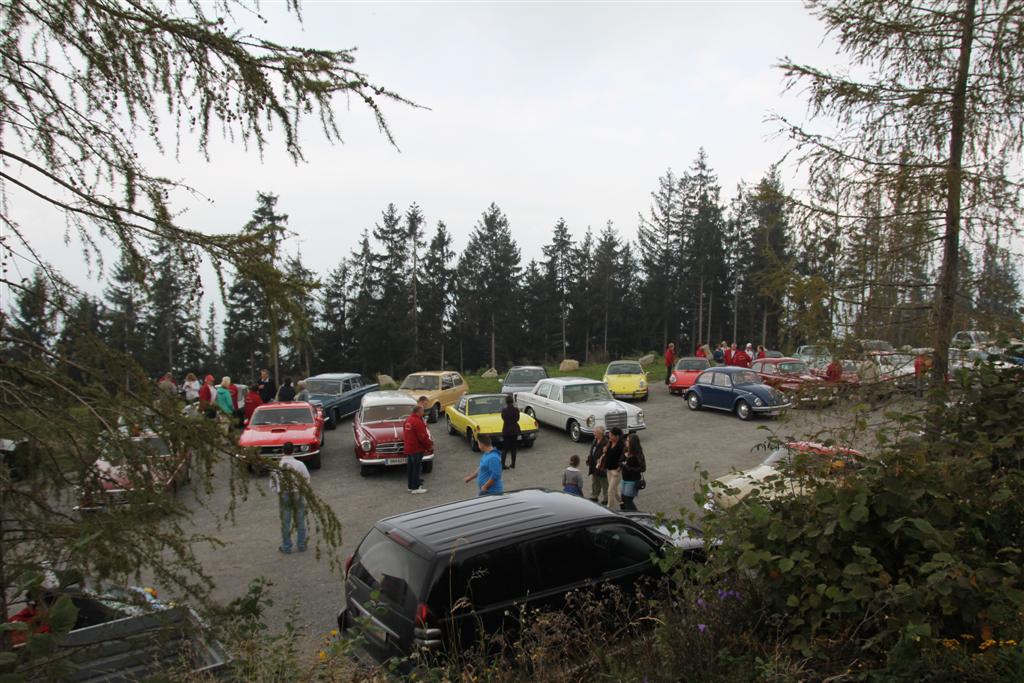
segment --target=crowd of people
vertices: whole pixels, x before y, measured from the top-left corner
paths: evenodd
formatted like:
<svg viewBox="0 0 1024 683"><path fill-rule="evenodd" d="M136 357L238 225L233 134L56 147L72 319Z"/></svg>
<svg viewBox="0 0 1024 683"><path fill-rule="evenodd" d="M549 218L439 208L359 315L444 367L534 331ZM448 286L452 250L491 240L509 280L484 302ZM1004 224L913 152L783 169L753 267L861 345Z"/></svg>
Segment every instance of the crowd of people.
<svg viewBox="0 0 1024 683"><path fill-rule="evenodd" d="M194 372L187 373L180 383L176 383L172 373L165 373L157 382L157 387L164 396L178 398L207 418L220 420L227 425L235 425L241 428L259 406L266 403L304 400L308 397L304 382L293 383L292 378L285 378L279 387L271 376L268 368L260 369L260 378L249 385L236 385L230 376L223 376L218 384L214 375L208 373L201 383Z"/></svg>
<svg viewBox="0 0 1024 683"><path fill-rule="evenodd" d="M742 348L735 342L730 343L723 340L713 351L708 344L699 344L695 352L695 357L707 359L715 364L720 365L750 368L753 361L767 357L767 351L763 345L756 346L749 342ZM666 370L665 384L669 384L671 375L677 360L676 347L674 342L670 342L665 350L664 359Z"/></svg>

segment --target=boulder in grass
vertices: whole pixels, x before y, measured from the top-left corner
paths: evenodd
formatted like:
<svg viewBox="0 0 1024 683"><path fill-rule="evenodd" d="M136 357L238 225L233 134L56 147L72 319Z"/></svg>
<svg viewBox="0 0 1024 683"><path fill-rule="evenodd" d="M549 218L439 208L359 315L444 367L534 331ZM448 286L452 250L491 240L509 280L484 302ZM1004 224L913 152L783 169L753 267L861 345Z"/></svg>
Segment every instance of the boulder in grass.
<svg viewBox="0 0 1024 683"><path fill-rule="evenodd" d="M656 358L655 354L649 354L642 356L639 360L640 364L644 366L650 365L655 362Z"/></svg>
<svg viewBox="0 0 1024 683"><path fill-rule="evenodd" d="M398 384L392 377L386 374L378 374L377 377L377 384L382 388L397 388Z"/></svg>
<svg viewBox="0 0 1024 683"><path fill-rule="evenodd" d="M482 373L482 378L491 379L498 377L498 373L496 369L491 368Z"/></svg>
<svg viewBox="0 0 1024 683"><path fill-rule="evenodd" d="M559 366L559 371L565 372L578 370L580 366L578 361L573 359L564 359Z"/></svg>

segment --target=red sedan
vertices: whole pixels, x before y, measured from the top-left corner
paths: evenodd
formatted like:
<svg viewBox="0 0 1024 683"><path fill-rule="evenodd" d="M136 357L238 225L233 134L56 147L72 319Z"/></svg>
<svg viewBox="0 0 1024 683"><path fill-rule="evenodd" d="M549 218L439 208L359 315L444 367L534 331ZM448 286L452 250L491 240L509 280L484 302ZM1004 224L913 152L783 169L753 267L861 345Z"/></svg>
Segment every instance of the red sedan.
<svg viewBox="0 0 1024 683"><path fill-rule="evenodd" d="M711 366L707 358L693 357L683 357L678 360L672 373L669 380L669 389L671 394L681 395L690 387L691 387L699 374Z"/></svg>
<svg viewBox="0 0 1024 683"><path fill-rule="evenodd" d="M324 421L321 409L306 402L284 402L261 405L255 410L240 438L239 445L244 448L258 448L261 457L269 459L281 459L284 444L290 442L295 446L294 457L303 462L311 469L316 470L321 468L321 450L324 439Z"/></svg>
<svg viewBox="0 0 1024 683"><path fill-rule="evenodd" d="M757 359L752 366L752 370L760 375L763 382L793 396L803 402L814 402L827 399L826 392L822 391L823 385L823 378L814 373L805 361L794 358L785 357Z"/></svg>
<svg viewBox="0 0 1024 683"><path fill-rule="evenodd" d="M404 454L403 425L417 401L405 391L380 391L365 395L362 399L360 408L355 414L352 422L355 454L360 465L360 473L363 477L368 475L372 466L403 466L407 464L407 458ZM422 463L422 472L427 473L432 471L434 452L425 453Z"/></svg>

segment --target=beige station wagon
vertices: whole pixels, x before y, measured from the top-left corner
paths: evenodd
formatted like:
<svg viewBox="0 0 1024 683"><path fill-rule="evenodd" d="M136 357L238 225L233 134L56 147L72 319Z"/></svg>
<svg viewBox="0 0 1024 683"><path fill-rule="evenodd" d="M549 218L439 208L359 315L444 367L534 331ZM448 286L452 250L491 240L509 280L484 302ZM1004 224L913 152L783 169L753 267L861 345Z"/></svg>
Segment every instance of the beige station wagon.
<svg viewBox="0 0 1024 683"><path fill-rule="evenodd" d="M426 396L430 403L427 415L428 422L436 422L447 407L456 403L468 390L468 385L459 373L451 371L423 371L408 375L402 383L399 389L407 392L415 398Z"/></svg>

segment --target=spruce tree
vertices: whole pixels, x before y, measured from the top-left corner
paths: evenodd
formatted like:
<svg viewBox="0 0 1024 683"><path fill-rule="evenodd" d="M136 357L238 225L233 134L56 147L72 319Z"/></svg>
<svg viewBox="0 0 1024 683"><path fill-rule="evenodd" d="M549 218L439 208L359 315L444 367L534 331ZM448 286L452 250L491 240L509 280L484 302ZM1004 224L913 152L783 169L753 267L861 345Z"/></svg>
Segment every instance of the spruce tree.
<svg viewBox="0 0 1024 683"><path fill-rule="evenodd" d="M559 321L560 359L568 358L568 344L567 327L571 308L570 291L574 283L576 260L575 246L564 219L560 217L554 226L551 241L541 249L545 257L544 265L550 279L554 301L558 309Z"/></svg>
<svg viewBox="0 0 1024 683"><path fill-rule="evenodd" d="M421 263L420 272L422 273L416 295L419 303L418 332L419 348L422 361L427 367L437 367L444 369L451 361L451 353L448 342L454 280L452 240L444 223L439 221Z"/></svg>
<svg viewBox="0 0 1024 683"><path fill-rule="evenodd" d="M104 323L107 337L107 343L112 349L133 359L141 365L148 354L146 345L147 329L145 322L147 315L146 294L140 260L124 253L115 266L104 292L106 315Z"/></svg>
<svg viewBox="0 0 1024 683"><path fill-rule="evenodd" d="M320 292L315 330L316 372L342 372L351 362L352 346L351 331L349 327L350 288L351 284L350 261L344 257L335 268L330 271Z"/></svg>
<svg viewBox="0 0 1024 683"><path fill-rule="evenodd" d="M50 362L49 354L52 349L54 335L57 328L55 317L59 309L58 303L53 300L55 293L43 270L35 268L30 278L23 279L15 289L15 303L13 313L9 322L7 331L12 359L16 361L30 361Z"/></svg>
<svg viewBox="0 0 1024 683"><path fill-rule="evenodd" d="M658 189L651 193L652 201L648 218L640 214L637 241L638 253L643 275L639 289L641 307L637 322L643 325L643 340L646 345L657 345L662 348L678 336L681 313L677 298L680 288L680 259L684 243L686 214L685 195L679 178L669 169L658 181Z"/></svg>

